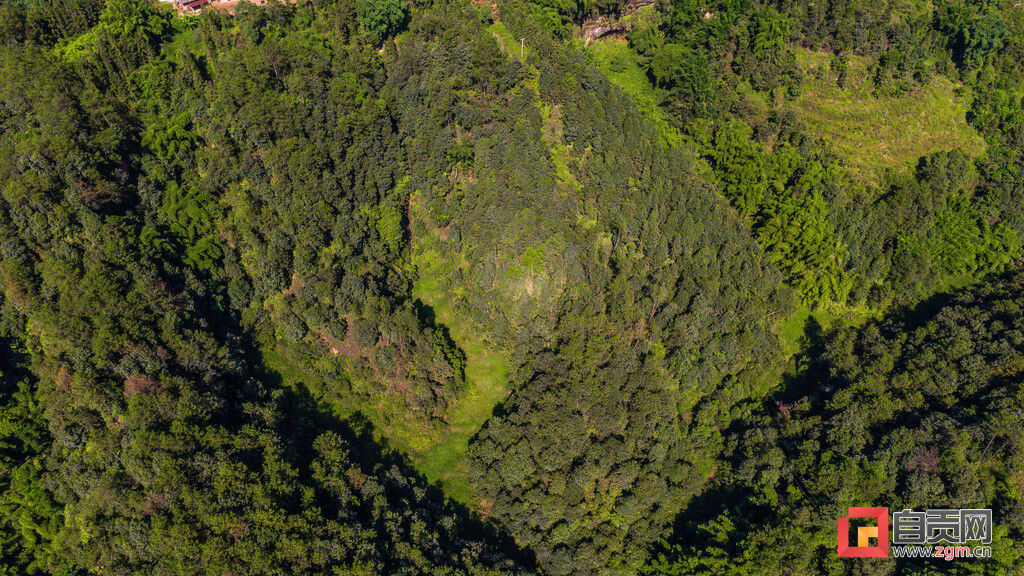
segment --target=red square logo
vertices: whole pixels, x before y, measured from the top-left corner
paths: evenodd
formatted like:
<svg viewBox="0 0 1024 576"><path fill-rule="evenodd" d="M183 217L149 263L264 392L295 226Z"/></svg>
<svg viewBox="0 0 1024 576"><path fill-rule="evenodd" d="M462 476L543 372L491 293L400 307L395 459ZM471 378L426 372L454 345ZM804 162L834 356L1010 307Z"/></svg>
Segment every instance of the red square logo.
<svg viewBox="0 0 1024 576"><path fill-rule="evenodd" d="M884 558L889 556L889 513L887 507L848 507L848 517L839 517L838 522L838 556L842 558ZM858 527L857 540L857 545L850 546L849 523L851 518L873 518L877 520L877 526ZM869 545L869 538L877 538L877 543L873 546Z"/></svg>

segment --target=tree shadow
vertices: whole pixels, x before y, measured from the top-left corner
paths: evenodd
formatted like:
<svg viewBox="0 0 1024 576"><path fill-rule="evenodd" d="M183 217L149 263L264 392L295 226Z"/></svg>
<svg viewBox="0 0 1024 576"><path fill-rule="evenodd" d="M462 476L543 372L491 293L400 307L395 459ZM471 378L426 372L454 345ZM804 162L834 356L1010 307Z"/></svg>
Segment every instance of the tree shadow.
<svg viewBox="0 0 1024 576"><path fill-rule="evenodd" d="M750 488L742 482L723 479L705 486L676 517L669 540L652 549L655 557L659 552L671 559L679 552L670 545L684 546L684 553L691 553L709 547L719 547L728 551L740 542L751 527L779 521L778 511L755 501ZM802 349L785 375L781 385L761 400L754 416L733 421L723 435L738 439L758 426L776 425L789 419L789 409L804 399L809 400L815 413L826 410L827 397L851 384L843 373L830 363L829 348L839 331L828 331L812 316L805 322ZM1014 311L1003 312L999 301L1013 296L1013 286L1001 283L1015 274L1011 273L989 277L986 281L957 291L938 293L911 306L895 307L881 319L854 329L854 349L867 330L876 330L884 342L896 345L900 336L928 326L938 318L944 323L955 324L962 321L960 312L954 309L946 312L951 306L990 311L991 319L1011 326L1011 319L998 317ZM714 541L714 536L700 529L725 513L735 525L736 538L730 536L728 543ZM916 409L882 427L871 430L876 437L898 427L914 427L922 418ZM803 493L809 506L819 508L829 505L828 495L807 490L799 473L792 478ZM994 388L1005 388L1010 383L1001 376L972 397L963 397L963 401L982 404L984 395ZM743 453L723 454L719 459L735 469L745 463ZM896 356L893 371L910 370L911 366L904 365L906 350L892 349ZM799 448L780 435L780 447L791 457ZM929 410L942 410L940 406Z"/></svg>
<svg viewBox="0 0 1024 576"><path fill-rule="evenodd" d="M417 298L413 301L413 308L418 318L427 326L436 326L436 313L433 307L425 303L421 299Z"/></svg>
<svg viewBox="0 0 1024 576"><path fill-rule="evenodd" d="M426 521L440 536L427 553L437 564L447 564L472 550L474 562L490 567L527 571L536 570L536 561L532 552L521 547L493 521L484 520L466 506L447 497L439 482L431 482L413 466L407 456L390 446L385 438L375 438L373 425L365 414L357 412L346 418L338 418L327 403L316 398L305 385L284 386L278 374L264 368L267 378L283 391L282 406L284 427L280 430L296 469L309 472L319 455L314 448L314 441L323 434L332 433L341 438L348 451L348 458L366 477L375 479L383 489L382 495L392 516L404 516ZM374 528L380 531L395 531L393 526L378 525L382 520L376 517ZM319 504L327 511L338 505L332 502L323 501Z"/></svg>
<svg viewBox="0 0 1024 576"><path fill-rule="evenodd" d="M717 484L710 487L693 498L684 510L678 514L673 524L672 543L694 543L701 539L698 529L700 525L725 513L735 516L742 511L742 516L753 523L769 517L769 510L754 506L748 501L749 490L733 484Z"/></svg>
<svg viewBox="0 0 1024 576"><path fill-rule="evenodd" d="M515 573L536 571L536 560L532 551L522 548L494 522L482 518L466 506L447 497L439 482L432 483L415 468L407 456L389 445L386 438L375 438L373 423L361 411L341 418L328 402L318 397L303 383L287 383L279 372L267 365L257 344L260 340L255 328L244 327L234 310L220 308L208 300L195 303L211 321L215 334L233 345L243 378L225 392L230 404L221 422L227 429L236 429L245 419L245 403L276 404L274 427L285 449L284 458L298 473L303 482L317 493L316 504L328 517L341 511L344 515L357 514L348 520L392 539L378 537L375 542L380 557L395 563L386 567L388 573L410 572L392 548L395 541L417 548L436 565L451 568L458 572L475 571L482 567L501 569ZM380 494L362 500L353 507L350 502L341 502L313 477L317 461L323 459L313 443L325 434L337 435L348 464L355 466L363 476L376 482L381 489ZM437 536L428 546L416 541L420 521ZM418 311L433 319L433 310L417 300ZM381 497L386 504L384 513L377 509ZM262 456L253 454L254 461ZM209 300L210 294L200 299Z"/></svg>
<svg viewBox="0 0 1024 576"><path fill-rule="evenodd" d="M794 356L792 365L783 376L782 385L777 388L774 393L765 398L766 403L772 404L776 402L791 403L802 397L814 394L817 390L822 377L827 375L827 368L819 361L826 349L832 334L826 332L824 328L814 316L809 316L805 321L802 339L802 350Z"/></svg>

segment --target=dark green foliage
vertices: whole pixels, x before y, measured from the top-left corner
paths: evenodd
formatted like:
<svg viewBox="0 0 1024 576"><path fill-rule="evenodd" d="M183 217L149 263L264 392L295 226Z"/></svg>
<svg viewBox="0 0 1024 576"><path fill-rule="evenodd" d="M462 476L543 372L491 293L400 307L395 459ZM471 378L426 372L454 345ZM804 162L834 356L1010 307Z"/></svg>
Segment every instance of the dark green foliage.
<svg viewBox="0 0 1024 576"><path fill-rule="evenodd" d="M665 7L659 28L642 28L629 33L630 44L673 121L713 166L726 196L748 220L761 246L808 305L886 307L893 303L911 303L937 290L963 285L1002 271L1019 258L1022 228L1016 215L1020 182L1010 166L1020 166L1021 133L1019 120L1023 91L1014 79L1020 75L1021 38L1006 26L1010 14L991 9L978 16L959 3L942 3L932 16L915 8L863 2L795 3L718 3L705 7L681 0ZM928 82L935 73L957 74L981 91L967 119L983 133L989 146L988 167L1000 176L975 179L973 161L959 156L954 174L946 175L945 151L923 159L914 179L889 174L869 183L829 152L829 142L811 139L786 103L799 96L801 79L793 48L795 43L836 52L827 71L823 66L813 72L819 79L830 73L841 88L849 85L850 52L875 59L868 72L875 96L883 98L905 94ZM769 109L759 111L742 87L747 82ZM987 62L990 68L971 73Z"/></svg>
<svg viewBox="0 0 1024 576"><path fill-rule="evenodd" d="M976 19L962 28L954 41L954 55L959 64L966 68L973 68L978 66L988 54L995 52L1001 48L1007 32L1005 22L999 13L988 13Z"/></svg>
<svg viewBox="0 0 1024 576"><path fill-rule="evenodd" d="M727 468L720 471L706 501L694 506L680 535L686 539L648 570L655 574L723 574L856 573L856 564L835 557L834 526L847 507L868 504L900 509L992 507L996 525L993 560L937 564L879 561L874 574L931 574L929 566L941 574L1011 574L1019 565L1024 552L1019 544L1024 526L1020 496L1020 419L1024 413L1019 381L1023 358L1020 345L1024 334L1024 277L1018 275L960 294L938 307L922 306L905 320L893 320L831 335L792 379L788 388L737 424Z"/></svg>
<svg viewBox="0 0 1024 576"><path fill-rule="evenodd" d="M627 3L623 0L536 0L529 3L529 9L531 17L546 30L558 38L567 38L572 32L571 24L579 24L590 18L599 18L603 16L621 14Z"/></svg>
<svg viewBox="0 0 1024 576"><path fill-rule="evenodd" d="M211 574L384 573L388 574L499 573L518 570L503 552L511 548L433 490L401 458L376 445L368 428L339 423L300 392L286 391L261 367L252 334L268 326L281 334L281 346L300 346L328 355L324 347L340 346L336 360L355 374L385 373L374 385L403 382L408 391L400 400L427 419L438 417L463 380L464 357L443 329L416 313L398 262L408 248L403 210L408 200L394 172L402 155L394 118L397 105L374 66L376 53L329 41L311 30L312 7L254 9L241 16L236 30L215 14L203 14L173 52L163 43L168 16L148 3L108 4L95 35L97 44L71 65L30 44L0 48L3 83L0 224L2 297L0 343L0 562L10 574Z"/></svg>
<svg viewBox="0 0 1024 576"><path fill-rule="evenodd" d="M98 21L105 4L102 0L72 0L55 2L38 0L0 2L0 42L13 44L25 41L41 45L52 46L62 39L69 38L86 31Z"/></svg>
<svg viewBox="0 0 1024 576"><path fill-rule="evenodd" d="M403 0L359 0L356 4L361 26L372 44L379 45L382 41L398 31L407 18L407 9Z"/></svg>
<svg viewBox="0 0 1024 576"><path fill-rule="evenodd" d="M998 567L1019 564L1019 367L1021 279L965 293L924 321L891 321L810 341L785 389L764 403L785 363L783 324L798 307L877 312L1012 270L1022 251L1022 40L1013 11L941 2L926 11L861 1L661 3L662 26L630 33L629 42L679 133L655 123L598 71L572 36L581 21L630 9L623 2L423 2L330 0L210 10L185 18L152 1L0 1L0 574L501 574L537 571L551 575L632 573L676 527L676 545L651 570L685 574L842 572L818 544L820 523L860 497L894 505L991 504L1005 517ZM875 58L870 76L878 95L913 91L937 71L956 75L976 94L970 118L990 147L981 160L947 150L923 157L914 171L866 185L806 131L787 105L801 88L794 43L838 52L832 72L845 85L850 53ZM419 461L456 469L474 512L451 503L386 445L389 438ZM481 390L480 356L507 361L510 395L491 412L497 390ZM451 331L424 301L428 290L443 300Z"/></svg>
<svg viewBox="0 0 1024 576"><path fill-rule="evenodd" d="M683 118L708 116L715 103L714 79L706 54L678 44L665 44L655 51L649 53L651 78L655 85L673 91L673 106Z"/></svg>
<svg viewBox="0 0 1024 576"><path fill-rule="evenodd" d="M590 574L629 569L642 561L646 547L663 535L673 516L707 479L721 438L716 419L746 394L757 394L761 370L769 370L778 347L770 319L789 307L788 295L776 289L777 278L736 219L697 172L694 160L685 150L667 148L607 80L593 75L573 53L562 53L547 40L525 27L512 29L540 54L539 105L557 109L571 151L586 151L585 162L569 166L581 187L563 192L558 181L531 180L546 189L526 189L536 206L568 191L565 204L574 208L559 226L556 212L529 236L545 247L541 270L568 278L551 305L555 322L543 332L536 328L549 315L533 320L531 339L512 333L517 351L528 353L511 396L471 443L470 455L479 486L494 514L520 541L534 549L541 568L551 574ZM467 245L485 241L488 237L458 217L450 223ZM480 152L473 163L480 182L490 177ZM590 226L573 225L577 212L594 221ZM572 78L584 77L588 90L573 90ZM513 6L502 20L519 22ZM529 135L517 141L530 147ZM483 195L481 185L467 190ZM549 250L567 242L569 249ZM512 214L524 207L506 206Z"/></svg>

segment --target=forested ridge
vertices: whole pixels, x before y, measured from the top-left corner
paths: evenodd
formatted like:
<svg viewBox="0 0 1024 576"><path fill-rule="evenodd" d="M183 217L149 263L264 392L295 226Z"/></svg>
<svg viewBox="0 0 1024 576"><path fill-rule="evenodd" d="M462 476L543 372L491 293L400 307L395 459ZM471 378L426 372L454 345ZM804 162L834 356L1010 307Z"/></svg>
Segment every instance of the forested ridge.
<svg viewBox="0 0 1024 576"><path fill-rule="evenodd" d="M1019 574L1022 564L1021 441L1021 278L1022 10L1011 3L955 3L623 2L324 0L212 8L186 16L150 0L0 0L0 572L7 574ZM850 562L835 557L835 519L850 505L994 508L995 558L968 562ZM618 23L612 36L584 43L580 26L595 21Z"/></svg>

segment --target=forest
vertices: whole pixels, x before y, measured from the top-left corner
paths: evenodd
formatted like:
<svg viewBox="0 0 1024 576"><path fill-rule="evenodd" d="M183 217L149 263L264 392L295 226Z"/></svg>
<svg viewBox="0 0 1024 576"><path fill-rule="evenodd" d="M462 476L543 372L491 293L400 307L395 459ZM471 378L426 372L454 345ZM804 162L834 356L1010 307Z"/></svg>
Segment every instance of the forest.
<svg viewBox="0 0 1024 576"><path fill-rule="evenodd" d="M0 576L194 575L905 576L1024 575L1024 9L1015 0L654 0L298 0L212 4L195 12L158 0L0 0ZM994 522L991 559L837 558L835 521L851 507L992 509Z"/></svg>

